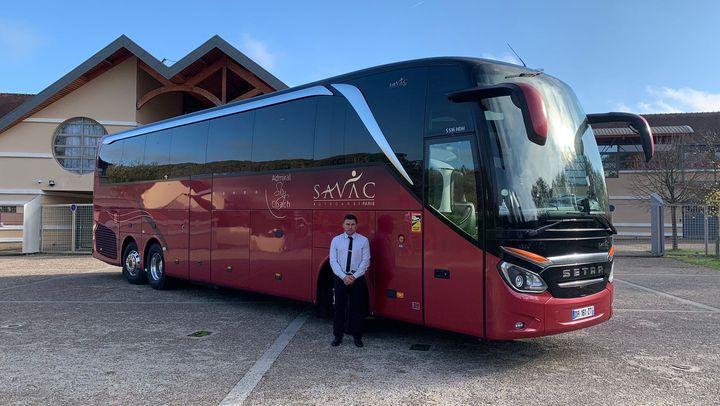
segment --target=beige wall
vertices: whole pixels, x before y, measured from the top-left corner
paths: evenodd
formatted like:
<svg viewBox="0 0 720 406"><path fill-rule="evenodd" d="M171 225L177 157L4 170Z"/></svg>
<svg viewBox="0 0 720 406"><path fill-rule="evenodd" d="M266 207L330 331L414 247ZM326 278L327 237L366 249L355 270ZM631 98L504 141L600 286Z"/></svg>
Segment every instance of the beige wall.
<svg viewBox="0 0 720 406"><path fill-rule="evenodd" d="M137 113L137 117L136 121L140 124L146 124L177 116L182 114L182 93L167 93L156 97L145 104ZM161 84L140 68L137 68L137 98L139 99L150 91L160 87Z"/></svg>
<svg viewBox="0 0 720 406"><path fill-rule="evenodd" d="M80 175L65 170L52 156L53 135L60 122L76 117L87 117L97 121L104 125L109 134L135 127L128 124L136 123L135 105L136 101L137 59L132 57L49 106L33 115L29 119L14 126L0 134L0 191L11 189L41 189L51 191L92 192L93 173ZM3 157L1 153L30 154L44 154L50 157ZM47 182L51 179L55 181L55 186L51 188ZM49 123L45 122L32 122L32 120L58 121Z"/></svg>
<svg viewBox="0 0 720 406"><path fill-rule="evenodd" d="M137 122L141 125L150 123L178 116L182 114L182 93L176 93L168 93L157 96L145 104L137 113Z"/></svg>
<svg viewBox="0 0 720 406"><path fill-rule="evenodd" d="M32 117L48 117L69 119L75 117L89 117L97 121L106 120L135 121L136 83L137 60L134 56L119 64L88 83L37 113Z"/></svg>

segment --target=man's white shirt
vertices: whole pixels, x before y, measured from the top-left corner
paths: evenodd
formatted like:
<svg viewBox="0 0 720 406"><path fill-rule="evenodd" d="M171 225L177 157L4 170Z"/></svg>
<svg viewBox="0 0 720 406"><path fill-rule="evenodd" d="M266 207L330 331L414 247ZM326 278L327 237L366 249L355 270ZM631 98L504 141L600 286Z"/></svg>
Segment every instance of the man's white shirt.
<svg viewBox="0 0 720 406"><path fill-rule="evenodd" d="M364 236L355 232L352 236L353 240L352 252L350 268L352 274L356 279L364 275L370 264L370 253L369 240ZM330 248L330 264L334 274L342 279L347 275L345 271L347 262L348 250L350 240L345 232L333 238Z"/></svg>

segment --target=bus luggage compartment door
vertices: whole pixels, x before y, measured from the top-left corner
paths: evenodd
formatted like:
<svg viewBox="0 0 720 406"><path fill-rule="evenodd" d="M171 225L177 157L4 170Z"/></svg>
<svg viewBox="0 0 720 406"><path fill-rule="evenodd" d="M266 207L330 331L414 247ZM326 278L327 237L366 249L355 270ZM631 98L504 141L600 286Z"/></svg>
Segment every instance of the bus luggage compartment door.
<svg viewBox="0 0 720 406"><path fill-rule="evenodd" d="M310 296L310 274L312 247L312 211L304 210L280 210L271 212L267 210L251 211L250 257L249 288L261 292L301 300L312 300Z"/></svg>
<svg viewBox="0 0 720 406"><path fill-rule="evenodd" d="M374 311L379 315L420 324L422 323L422 233L418 231L413 232L413 212L384 211L376 211L376 232L370 241L371 247L372 276L374 284Z"/></svg>
<svg viewBox="0 0 720 406"><path fill-rule="evenodd" d="M189 225L188 233L189 235L189 278L194 281L211 282L210 264L211 226L211 201L212 179L208 177L204 178L193 178L190 182Z"/></svg>
<svg viewBox="0 0 720 406"><path fill-rule="evenodd" d="M483 253L478 247L468 241L426 209L424 217L424 270L423 275L425 304L424 309L425 325L477 336L483 336Z"/></svg>

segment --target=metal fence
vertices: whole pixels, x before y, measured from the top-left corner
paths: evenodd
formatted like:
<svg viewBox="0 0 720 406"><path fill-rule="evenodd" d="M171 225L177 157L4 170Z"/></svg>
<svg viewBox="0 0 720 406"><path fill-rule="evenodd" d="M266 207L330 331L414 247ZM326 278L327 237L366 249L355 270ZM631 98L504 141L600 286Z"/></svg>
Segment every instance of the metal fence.
<svg viewBox="0 0 720 406"><path fill-rule="evenodd" d="M715 207L699 204L680 204L676 205L665 205L665 222L671 224L670 230L666 230L664 242L666 252L672 250L691 251L707 255L711 255L715 253L715 243L718 236L718 211Z"/></svg>
<svg viewBox="0 0 720 406"><path fill-rule="evenodd" d="M716 244L720 225L718 219L718 208L702 204L683 204L671 205L660 202L657 214L653 215L650 203L639 203L637 213L646 213L647 218L636 216L637 223L630 223L614 222L619 231L614 240L617 253L622 256L640 256L663 255L660 251L660 247L664 247L664 252L685 255L716 255ZM654 216L660 216L654 220L662 225L656 228L650 227ZM656 253L652 246L656 238L658 246ZM641 209L646 206L646 211Z"/></svg>
<svg viewBox="0 0 720 406"><path fill-rule="evenodd" d="M92 249L92 204L65 204L63 205L45 205L42 209L41 244L41 251L48 253L90 253Z"/></svg>

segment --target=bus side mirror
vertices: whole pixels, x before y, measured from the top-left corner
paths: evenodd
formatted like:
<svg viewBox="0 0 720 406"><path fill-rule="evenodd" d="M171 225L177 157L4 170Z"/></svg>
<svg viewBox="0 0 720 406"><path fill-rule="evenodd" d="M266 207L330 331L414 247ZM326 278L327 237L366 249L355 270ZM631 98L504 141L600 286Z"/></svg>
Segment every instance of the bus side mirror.
<svg viewBox="0 0 720 406"><path fill-rule="evenodd" d="M654 139L649 125L643 117L632 113L610 112L611 113L593 114L587 114L588 124L613 123L619 122L623 123L627 123L630 128L640 136L641 143L645 157L645 161L649 162L652 158L654 154Z"/></svg>
<svg viewBox="0 0 720 406"><path fill-rule="evenodd" d="M454 92L448 94L448 98L452 101L457 103L462 102L469 102L505 96L510 96L514 104L521 110L526 131L527 136L530 141L539 145L545 145L547 139L548 125L544 102L539 91L529 84L521 83L502 83L495 85L477 87Z"/></svg>

